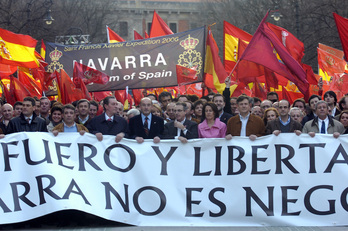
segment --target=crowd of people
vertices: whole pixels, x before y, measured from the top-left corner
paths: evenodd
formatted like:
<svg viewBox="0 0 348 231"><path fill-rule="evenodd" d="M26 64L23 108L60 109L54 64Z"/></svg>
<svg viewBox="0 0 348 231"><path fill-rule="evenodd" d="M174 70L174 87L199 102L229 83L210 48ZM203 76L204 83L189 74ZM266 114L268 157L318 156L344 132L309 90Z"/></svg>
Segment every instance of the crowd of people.
<svg viewBox="0 0 348 231"><path fill-rule="evenodd" d="M189 139L202 138L225 138L229 140L236 136L247 136L253 141L258 137L271 134L278 135L282 133L307 133L313 138L316 133L331 134L336 138L341 134L348 134L348 95L339 100L334 91L327 91L323 96L317 95L310 95L308 102L301 98L296 100L291 104L286 99L279 100L277 92L268 92L267 98L263 101L256 97L250 97L243 95L236 97L230 97L230 85L228 79L223 94L211 92L207 95L200 98L195 95L181 95L174 99L170 92L165 91L158 95L150 94L141 99L140 103L129 110L124 110L121 102L117 101L114 96L108 96L99 102L84 99L65 105L55 101L50 101L47 97L37 98L27 97L21 102L17 102L13 105L6 103L1 105L0 137L17 132L50 132L56 136L60 133L69 132L79 132L82 136L87 132L94 134L99 141L103 140L103 135L115 135L115 142L119 142L124 138L134 139L141 144L146 139L152 139L154 143L159 143L161 139L177 139L185 144Z"/></svg>

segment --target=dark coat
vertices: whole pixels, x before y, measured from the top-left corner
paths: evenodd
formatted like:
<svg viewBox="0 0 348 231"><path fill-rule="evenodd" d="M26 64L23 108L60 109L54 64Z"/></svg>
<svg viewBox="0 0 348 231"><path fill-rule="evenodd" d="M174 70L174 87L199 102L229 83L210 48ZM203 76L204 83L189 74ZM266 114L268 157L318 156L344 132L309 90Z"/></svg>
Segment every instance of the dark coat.
<svg viewBox="0 0 348 231"><path fill-rule="evenodd" d="M279 120L279 118L276 119L268 122L266 128L266 135L272 134L274 130L281 130L281 124ZM294 120L290 118L290 131L288 132L294 132L296 130L302 131L302 124L298 123L300 122L294 121Z"/></svg>
<svg viewBox="0 0 348 231"><path fill-rule="evenodd" d="M226 111L224 111L220 118L220 121L226 124L226 126L228 121L232 116L233 118L233 115L225 112Z"/></svg>
<svg viewBox="0 0 348 231"><path fill-rule="evenodd" d="M196 122L192 121L186 119L184 123L184 127L185 126L187 130L186 135L182 132L181 131L181 136L186 138L189 139L193 139L198 138L198 125ZM173 121L166 123L164 127L164 133L162 138L165 139L174 139L177 135L177 129L178 128L174 127L174 121Z"/></svg>
<svg viewBox="0 0 348 231"><path fill-rule="evenodd" d="M164 129L164 120L160 117L153 115L152 116L149 133L150 134L146 135L144 128L142 119L141 114L131 118L129 121L129 131L128 138L133 139L135 139L135 137L141 137L145 139L152 139L157 136L160 137L162 136Z"/></svg>
<svg viewBox="0 0 348 231"><path fill-rule="evenodd" d="M19 132L48 132L46 122L43 118L39 117L34 113L33 112L33 117L31 122L30 124L25 120L25 116L21 113L20 116L11 119L8 125L7 131L7 135L8 134Z"/></svg>
<svg viewBox="0 0 348 231"><path fill-rule="evenodd" d="M89 122L87 126L86 126L90 133L94 134L98 133L102 133L104 135L116 135L122 132L126 134L127 134L128 130L128 125L126 120L120 116L114 115L113 121L106 121L105 117L105 113L95 117Z"/></svg>

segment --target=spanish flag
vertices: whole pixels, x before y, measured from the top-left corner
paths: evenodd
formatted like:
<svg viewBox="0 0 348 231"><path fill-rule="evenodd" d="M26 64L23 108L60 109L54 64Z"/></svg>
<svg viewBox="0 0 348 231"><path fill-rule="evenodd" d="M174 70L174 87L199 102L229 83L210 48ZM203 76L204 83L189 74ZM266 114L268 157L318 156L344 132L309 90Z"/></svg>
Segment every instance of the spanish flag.
<svg viewBox="0 0 348 231"><path fill-rule="evenodd" d="M117 34L117 33L112 30L107 26L106 27L107 29L108 43L114 43L123 42L126 41Z"/></svg>
<svg viewBox="0 0 348 231"><path fill-rule="evenodd" d="M210 27L208 27L208 34L206 44L206 52L205 61L204 74L205 72L204 81L205 85L210 88L214 88L220 93L222 93L226 86L224 82L225 79L228 75L225 70L218 54L218 48L216 43L213 37Z"/></svg>
<svg viewBox="0 0 348 231"><path fill-rule="evenodd" d="M224 45L224 65L227 72L230 73L235 65L238 59L239 59L238 54L238 45L239 39L247 43L249 43L252 37L250 34L229 23L226 21L224 21L224 41L223 39Z"/></svg>
<svg viewBox="0 0 348 231"><path fill-rule="evenodd" d="M20 66L30 68L38 68L39 64L34 54L37 41L31 37L27 35L17 34L0 28L0 63L5 64L16 66Z"/></svg>

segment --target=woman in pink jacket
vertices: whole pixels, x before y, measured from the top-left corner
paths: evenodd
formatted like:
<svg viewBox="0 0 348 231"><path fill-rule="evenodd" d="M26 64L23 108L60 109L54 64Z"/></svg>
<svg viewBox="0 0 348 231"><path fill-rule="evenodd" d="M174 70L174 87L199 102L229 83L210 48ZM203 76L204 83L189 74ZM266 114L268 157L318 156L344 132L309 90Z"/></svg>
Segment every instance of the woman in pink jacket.
<svg viewBox="0 0 348 231"><path fill-rule="evenodd" d="M198 126L199 139L200 138L223 138L226 136L226 132L227 128L225 123L221 122L219 118L219 113L217 107L214 103L210 102L207 102L203 107L202 119L203 123L202 121Z"/></svg>

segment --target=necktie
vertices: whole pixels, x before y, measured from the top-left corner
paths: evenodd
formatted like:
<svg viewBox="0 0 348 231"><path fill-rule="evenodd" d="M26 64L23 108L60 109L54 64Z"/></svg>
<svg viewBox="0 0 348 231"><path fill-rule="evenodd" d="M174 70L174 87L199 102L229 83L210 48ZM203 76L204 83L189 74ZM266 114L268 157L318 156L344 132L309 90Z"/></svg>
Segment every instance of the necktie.
<svg viewBox="0 0 348 231"><path fill-rule="evenodd" d="M322 121L321 132L321 134L325 134L326 132L325 123L326 122Z"/></svg>
<svg viewBox="0 0 348 231"><path fill-rule="evenodd" d="M148 117L145 117L144 128L144 130L147 136L149 134L148 123Z"/></svg>
<svg viewBox="0 0 348 231"><path fill-rule="evenodd" d="M113 120L110 118L109 117L107 121L110 122Z"/></svg>
<svg viewBox="0 0 348 231"><path fill-rule="evenodd" d="M26 120L29 125L31 120L32 119L28 118L26 119Z"/></svg>

